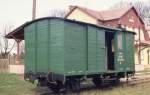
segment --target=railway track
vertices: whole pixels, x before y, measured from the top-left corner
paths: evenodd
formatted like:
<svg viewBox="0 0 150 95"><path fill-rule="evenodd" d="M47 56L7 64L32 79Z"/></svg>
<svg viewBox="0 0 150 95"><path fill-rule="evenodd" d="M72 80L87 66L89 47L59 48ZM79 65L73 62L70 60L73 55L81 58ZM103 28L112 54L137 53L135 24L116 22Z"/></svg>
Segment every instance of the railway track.
<svg viewBox="0 0 150 95"><path fill-rule="evenodd" d="M136 73L135 76L126 81L128 85L136 85L144 83L150 82L150 71L148 72L140 73Z"/></svg>
<svg viewBox="0 0 150 95"><path fill-rule="evenodd" d="M132 79L127 81L127 84L130 85L135 85L145 83L150 82L150 78L146 77L148 78L132 78Z"/></svg>
<svg viewBox="0 0 150 95"><path fill-rule="evenodd" d="M37 94L35 95L81 95L78 93L85 93L89 91L95 93L98 91L103 91L101 90L106 91L108 91L110 89L111 91L112 88L119 87L123 87L134 86L138 86L139 83L140 85L145 83L150 82L150 78L142 78L144 79L134 78L136 79L132 79L127 82L125 82L125 81L120 83L118 86L112 85L104 85L101 87L97 87L99 88L95 87L95 85L91 83L83 84L80 89L79 91L73 91L61 92L58 94L59 93L55 93L50 90L48 89L50 88L38 88Z"/></svg>
<svg viewBox="0 0 150 95"><path fill-rule="evenodd" d="M126 87L127 86L136 86L140 84L148 83L149 82L150 84L150 73L145 73L147 74L143 73L145 74L141 73L143 74L135 74L135 76L131 78L127 81L125 79L121 80L121 83L119 85L121 86L122 85ZM95 87L93 83L91 82L89 82L85 83L87 82L83 83L81 87L79 92L82 92L83 93L87 91L91 91L95 92L93 91L97 92L95 91L102 89L100 90L104 89L108 89L113 87L117 87L118 86L108 85L110 86L106 85L105 85L99 88ZM47 88L38 88L37 94L38 93L37 95L47 95L51 94L52 95L56 95L56 93L54 93L50 90ZM59 92L62 93L58 95L73 95L71 94L75 95L79 95L74 93L78 93L76 92L69 91L64 93L63 92Z"/></svg>

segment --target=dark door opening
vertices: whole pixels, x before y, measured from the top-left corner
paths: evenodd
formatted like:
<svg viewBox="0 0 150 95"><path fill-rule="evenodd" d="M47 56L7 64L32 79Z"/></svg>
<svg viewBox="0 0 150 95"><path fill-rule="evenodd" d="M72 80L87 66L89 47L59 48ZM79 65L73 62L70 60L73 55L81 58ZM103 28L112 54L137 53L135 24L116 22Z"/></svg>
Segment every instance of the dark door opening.
<svg viewBox="0 0 150 95"><path fill-rule="evenodd" d="M107 69L110 70L114 70L114 34L111 32L106 32L105 38L106 44L106 53L107 61L106 59L107 65Z"/></svg>

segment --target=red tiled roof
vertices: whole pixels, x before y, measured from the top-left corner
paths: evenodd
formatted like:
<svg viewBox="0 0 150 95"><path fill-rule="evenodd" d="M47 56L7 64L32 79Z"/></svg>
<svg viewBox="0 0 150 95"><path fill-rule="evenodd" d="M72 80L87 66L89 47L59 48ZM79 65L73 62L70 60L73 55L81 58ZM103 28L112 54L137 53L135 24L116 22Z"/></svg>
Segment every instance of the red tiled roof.
<svg viewBox="0 0 150 95"><path fill-rule="evenodd" d="M103 20L103 18L100 13L100 12L95 10L89 9L83 7L75 6L71 6L71 10L70 11L65 17L66 18L77 8L89 15L98 20Z"/></svg>
<svg viewBox="0 0 150 95"><path fill-rule="evenodd" d="M100 12L98 11L93 10L81 7L79 7L81 10L85 12L99 20L103 20L103 18Z"/></svg>
<svg viewBox="0 0 150 95"><path fill-rule="evenodd" d="M140 45L141 46L150 46L150 41L146 41L142 40L142 41L139 42L141 43L137 42L139 43L134 43L134 46L137 47Z"/></svg>
<svg viewBox="0 0 150 95"><path fill-rule="evenodd" d="M102 16L104 21L116 19L119 19L120 18L132 8L130 5L129 7L125 7L117 9L109 10L105 11L101 11L100 13Z"/></svg>
<svg viewBox="0 0 150 95"><path fill-rule="evenodd" d="M66 18L77 8L89 15L98 20L102 21L106 21L111 20L118 19L125 15L129 10L133 8L135 10L136 14L138 14L134 7L132 6L123 7L118 9L107 10L103 11L98 11L86 8L78 6L71 6L71 10L70 11L65 17ZM141 22L144 23L142 19L140 17Z"/></svg>
<svg viewBox="0 0 150 95"><path fill-rule="evenodd" d="M72 7L70 12L67 14L65 18L68 18L66 17L70 15L72 11L75 11L73 10L77 8L84 12L88 14L96 19L103 21L107 20L111 20L120 18L121 17L128 11L132 8L131 6L118 9L109 10L103 11L99 11L88 9L83 7L75 6L70 6Z"/></svg>

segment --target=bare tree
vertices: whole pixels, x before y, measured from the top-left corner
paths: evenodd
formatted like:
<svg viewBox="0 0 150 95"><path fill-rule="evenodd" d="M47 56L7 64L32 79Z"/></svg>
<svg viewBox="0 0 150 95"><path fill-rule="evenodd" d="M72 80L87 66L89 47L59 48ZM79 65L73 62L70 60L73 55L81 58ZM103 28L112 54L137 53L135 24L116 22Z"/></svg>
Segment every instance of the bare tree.
<svg viewBox="0 0 150 95"><path fill-rule="evenodd" d="M127 7L132 5L132 2L129 2L122 0L121 1L117 3L110 7L110 9L118 9L123 7Z"/></svg>
<svg viewBox="0 0 150 95"><path fill-rule="evenodd" d="M61 10L55 9L50 12L50 16L55 17L59 17L64 18L68 12L67 10Z"/></svg>
<svg viewBox="0 0 150 95"><path fill-rule="evenodd" d="M24 51L25 46L25 42L23 40L20 45L20 58L23 59L24 59L25 49Z"/></svg>
<svg viewBox="0 0 150 95"><path fill-rule="evenodd" d="M134 2L136 3L132 3L132 4L138 12L140 16L144 21L145 17L146 17L150 14L146 14L150 11L149 7L150 6L143 2Z"/></svg>
<svg viewBox="0 0 150 95"><path fill-rule="evenodd" d="M143 20L145 16L146 14L147 16L147 12L150 11L149 7L150 9L150 5L144 2L137 1L137 2L128 1L128 2L123 0L118 3L112 6L111 8L115 9L123 7L134 6L137 11Z"/></svg>
<svg viewBox="0 0 150 95"><path fill-rule="evenodd" d="M0 34L1 35L0 40L0 54L2 59L3 57L3 59L8 57L8 55L13 49L15 45L15 41L7 39L6 37L5 39L6 34L8 34L11 30L11 26L9 25L4 25L4 29Z"/></svg>

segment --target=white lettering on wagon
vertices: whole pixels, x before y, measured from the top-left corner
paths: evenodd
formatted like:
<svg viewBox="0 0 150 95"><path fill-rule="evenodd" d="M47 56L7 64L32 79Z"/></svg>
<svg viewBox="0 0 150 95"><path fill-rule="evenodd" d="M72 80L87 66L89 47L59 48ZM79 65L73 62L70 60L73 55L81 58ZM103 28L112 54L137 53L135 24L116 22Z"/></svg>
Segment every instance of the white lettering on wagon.
<svg viewBox="0 0 150 95"><path fill-rule="evenodd" d="M118 54L117 61L120 63L118 64L122 64L124 61L124 57L122 52L119 52Z"/></svg>

